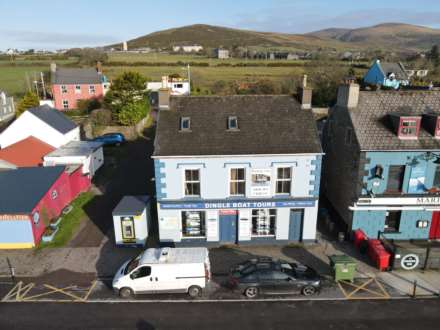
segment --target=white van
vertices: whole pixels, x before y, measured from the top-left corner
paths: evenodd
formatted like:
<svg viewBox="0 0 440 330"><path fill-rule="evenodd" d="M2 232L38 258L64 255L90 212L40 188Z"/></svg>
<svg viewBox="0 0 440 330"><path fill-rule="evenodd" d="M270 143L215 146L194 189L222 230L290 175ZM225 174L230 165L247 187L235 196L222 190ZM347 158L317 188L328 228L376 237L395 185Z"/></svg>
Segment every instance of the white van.
<svg viewBox="0 0 440 330"><path fill-rule="evenodd" d="M210 279L210 268L209 253L207 248L160 248L156 249L148 249L135 258L124 263L117 272L113 280L113 288L122 298L128 298L134 294L153 293L186 292L192 297L196 297L200 296L207 283Z"/></svg>

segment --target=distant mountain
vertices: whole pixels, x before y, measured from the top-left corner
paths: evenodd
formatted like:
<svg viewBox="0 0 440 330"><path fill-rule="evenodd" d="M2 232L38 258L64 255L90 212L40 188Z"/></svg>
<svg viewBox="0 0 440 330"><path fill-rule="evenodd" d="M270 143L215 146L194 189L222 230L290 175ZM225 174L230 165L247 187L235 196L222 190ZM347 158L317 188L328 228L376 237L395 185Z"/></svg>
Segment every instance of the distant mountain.
<svg viewBox="0 0 440 330"><path fill-rule="evenodd" d="M242 46L246 47L255 46L278 47L292 47L304 50L311 50L321 48L335 49L343 47L343 43L336 40L329 39L325 40L311 35L289 34L259 32L199 24L187 26L160 31L128 41L128 48L150 47L155 48L169 48L174 45L187 44L199 44L205 47L223 47Z"/></svg>
<svg viewBox="0 0 440 330"><path fill-rule="evenodd" d="M261 47L289 47L299 50L308 51L322 49L332 50L377 49L384 49L392 51L417 51L430 49L433 44L440 44L440 30L419 26L397 23L387 23L369 27L353 29L337 28L332 28L305 34L289 34L252 31L200 24L181 27L156 32L128 41L128 47L132 49L143 47L160 48L164 49L170 48L174 45L187 44L199 44L205 47L229 47L237 46L248 47L252 46ZM121 45L112 45L111 47L116 47Z"/></svg>
<svg viewBox="0 0 440 330"><path fill-rule="evenodd" d="M371 47L404 50L425 50L431 48L433 44L440 44L440 30L431 28L407 24L397 23L386 23L370 27L353 29L326 29L306 34L327 40L331 39L347 43L352 43L368 45Z"/></svg>

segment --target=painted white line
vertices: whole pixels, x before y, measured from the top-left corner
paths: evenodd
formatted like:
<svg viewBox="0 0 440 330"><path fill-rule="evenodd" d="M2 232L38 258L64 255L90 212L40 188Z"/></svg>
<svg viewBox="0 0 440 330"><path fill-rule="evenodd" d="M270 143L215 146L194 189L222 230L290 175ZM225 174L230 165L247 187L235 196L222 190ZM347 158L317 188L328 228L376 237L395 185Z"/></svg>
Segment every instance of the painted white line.
<svg viewBox="0 0 440 330"><path fill-rule="evenodd" d="M175 304L184 303L195 303L199 304L204 303L246 303L269 302L297 302L330 301L344 301L348 302L361 301L376 301L399 300L409 300L412 298L402 296L400 297L392 297L388 299L384 299L372 298L360 300L341 298L316 298L312 299L300 298L296 299L292 298L286 299L237 299L207 300L128 300L106 299L101 299L103 300L96 299L84 301L60 300L52 299L44 299L33 301L5 301L2 303L74 303L85 304L89 303L96 304L141 304L164 303L171 303ZM438 299L436 296L426 296L415 299L417 300Z"/></svg>

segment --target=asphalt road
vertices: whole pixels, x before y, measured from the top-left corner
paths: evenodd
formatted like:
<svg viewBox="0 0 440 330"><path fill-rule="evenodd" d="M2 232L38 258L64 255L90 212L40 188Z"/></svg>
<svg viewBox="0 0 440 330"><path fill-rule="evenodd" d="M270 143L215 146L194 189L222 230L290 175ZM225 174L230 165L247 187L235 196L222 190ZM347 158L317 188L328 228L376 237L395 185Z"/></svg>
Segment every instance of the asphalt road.
<svg viewBox="0 0 440 330"><path fill-rule="evenodd" d="M350 301L278 302L258 302L176 303L6 303L0 304L0 329L149 329L257 329L334 329L338 330L351 329L397 329L401 330L410 329L439 329L440 319L440 300L426 300Z"/></svg>

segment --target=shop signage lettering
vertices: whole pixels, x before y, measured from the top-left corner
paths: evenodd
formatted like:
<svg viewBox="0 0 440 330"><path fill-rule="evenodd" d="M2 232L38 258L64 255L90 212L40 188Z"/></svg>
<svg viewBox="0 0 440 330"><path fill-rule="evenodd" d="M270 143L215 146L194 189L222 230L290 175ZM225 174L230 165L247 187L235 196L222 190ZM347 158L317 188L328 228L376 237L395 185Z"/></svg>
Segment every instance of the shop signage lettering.
<svg viewBox="0 0 440 330"><path fill-rule="evenodd" d="M421 205L428 204L440 204L440 197L419 197L421 198L417 198L417 204L423 204Z"/></svg>
<svg viewBox="0 0 440 330"><path fill-rule="evenodd" d="M294 207L313 207L315 204L315 200L298 200L296 201L242 201L220 202L211 202L203 203L205 202L169 203L160 203L160 208L163 209L234 209L257 208L271 208Z"/></svg>

